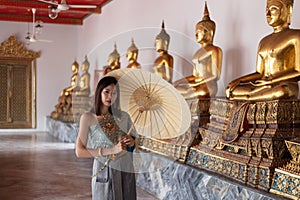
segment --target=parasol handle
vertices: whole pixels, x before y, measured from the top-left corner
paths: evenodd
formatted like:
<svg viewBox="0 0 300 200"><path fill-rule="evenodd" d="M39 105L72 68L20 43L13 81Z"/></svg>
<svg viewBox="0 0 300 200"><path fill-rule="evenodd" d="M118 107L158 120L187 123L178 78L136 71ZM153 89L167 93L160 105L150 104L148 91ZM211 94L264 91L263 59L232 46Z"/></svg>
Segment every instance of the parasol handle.
<svg viewBox="0 0 300 200"><path fill-rule="evenodd" d="M134 127L134 125L137 121L141 115L142 113L145 109L143 106L139 106L138 109L139 112L136 118L132 124L127 134L128 136ZM138 135L136 135L135 142L136 145L135 152L138 152L137 147L138 147L137 142L138 144L137 140L138 142Z"/></svg>
<svg viewBox="0 0 300 200"><path fill-rule="evenodd" d="M134 125L141 115L145 109L143 108L145 107L139 106L138 109L139 112L137 116L133 122L128 132L127 133L128 136L134 127Z"/></svg>

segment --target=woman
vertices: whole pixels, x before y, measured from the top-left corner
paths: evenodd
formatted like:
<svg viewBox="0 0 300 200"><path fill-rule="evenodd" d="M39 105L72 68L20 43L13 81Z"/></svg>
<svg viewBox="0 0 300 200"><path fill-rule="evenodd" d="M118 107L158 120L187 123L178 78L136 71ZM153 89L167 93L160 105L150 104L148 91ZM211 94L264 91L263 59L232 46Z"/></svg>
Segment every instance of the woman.
<svg viewBox="0 0 300 200"><path fill-rule="evenodd" d="M114 77L106 76L99 81L95 92L95 112L87 112L82 115L80 119L79 131L76 143L76 156L83 158L94 158L92 182L92 199L110 200L123 199L128 199L132 200L136 199L136 185L133 167L132 157L129 152L133 151L135 143L133 138L134 133L126 134L130 129L131 125L131 121L128 114L120 110L119 101L119 90L117 85L117 81Z"/></svg>

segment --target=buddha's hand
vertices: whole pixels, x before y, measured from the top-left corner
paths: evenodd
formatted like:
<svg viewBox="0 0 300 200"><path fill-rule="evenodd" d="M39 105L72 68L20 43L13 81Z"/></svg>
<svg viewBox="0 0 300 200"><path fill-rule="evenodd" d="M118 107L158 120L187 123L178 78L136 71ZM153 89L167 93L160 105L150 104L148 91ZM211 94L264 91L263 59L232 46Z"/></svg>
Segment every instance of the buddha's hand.
<svg viewBox="0 0 300 200"><path fill-rule="evenodd" d="M227 87L225 93L226 93L226 97L228 98L232 97L232 92L240 83L240 81L239 80L235 80L231 82L230 82Z"/></svg>
<svg viewBox="0 0 300 200"><path fill-rule="evenodd" d="M225 91L227 99L228 98L232 97L231 96L231 88L227 87Z"/></svg>
<svg viewBox="0 0 300 200"><path fill-rule="evenodd" d="M175 87L176 87L180 84L180 80L178 80L174 82L173 85Z"/></svg>
<svg viewBox="0 0 300 200"><path fill-rule="evenodd" d="M271 84L271 80L257 80L253 83L251 82L252 85L257 87L262 86L266 86Z"/></svg>
<svg viewBox="0 0 300 200"><path fill-rule="evenodd" d="M201 80L203 79L200 80L196 82L193 82L188 85L191 87L196 87L205 83L205 80Z"/></svg>

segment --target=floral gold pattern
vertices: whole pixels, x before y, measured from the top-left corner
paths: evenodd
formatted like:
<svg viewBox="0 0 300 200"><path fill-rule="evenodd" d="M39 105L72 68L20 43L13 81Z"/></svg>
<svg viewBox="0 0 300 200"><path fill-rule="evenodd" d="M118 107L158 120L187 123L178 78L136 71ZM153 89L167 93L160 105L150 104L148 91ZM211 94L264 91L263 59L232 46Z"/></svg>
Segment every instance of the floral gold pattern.
<svg viewBox="0 0 300 200"><path fill-rule="evenodd" d="M287 162L289 153L284 141L292 139L296 137L300 137L300 122L299 118L300 100L276 100L261 102L250 102L245 116L248 128L231 142L225 142L220 139L222 135L228 126L232 117L233 112L231 112L236 105L242 105L244 101L233 101L222 99L211 99L210 112L211 117L209 123L205 126L200 127L199 131L202 137L201 143L190 148L187 161L188 164L213 171L243 183L266 191L270 190L274 173L276 168L282 166ZM240 170L243 165L243 171L238 171L237 174L231 174L233 166L239 166ZM295 162L291 162L287 167L297 169ZM242 124L242 120L236 120L236 127ZM227 129L230 133L234 129Z"/></svg>
<svg viewBox="0 0 300 200"><path fill-rule="evenodd" d="M103 131L110 136L115 133L118 133L119 129L118 125L115 122L113 116L109 113L108 113L104 115L101 115L103 118L99 123Z"/></svg>
<svg viewBox="0 0 300 200"><path fill-rule="evenodd" d="M170 157L172 159L177 160L184 163L186 160L189 148L188 146L184 145L180 145L174 144L160 140L152 138L140 137L139 140L139 148L143 150L153 152L162 155Z"/></svg>
<svg viewBox="0 0 300 200"><path fill-rule="evenodd" d="M35 59L39 57L40 57L40 52L36 52L29 50L25 49L23 43L17 41L14 35L11 35L7 40L1 43L0 50L0 57L8 57L22 59L22 58Z"/></svg>
<svg viewBox="0 0 300 200"><path fill-rule="evenodd" d="M298 200L300 195L300 176L292 174L280 169L276 169L275 172L273 180L272 187L270 191L272 193L287 197L291 199Z"/></svg>

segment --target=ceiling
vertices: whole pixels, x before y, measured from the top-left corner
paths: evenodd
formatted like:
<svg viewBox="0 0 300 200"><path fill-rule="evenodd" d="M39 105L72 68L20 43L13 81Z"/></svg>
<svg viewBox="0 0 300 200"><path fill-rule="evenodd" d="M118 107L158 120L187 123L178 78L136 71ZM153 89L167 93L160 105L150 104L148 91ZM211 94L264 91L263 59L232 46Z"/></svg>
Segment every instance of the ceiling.
<svg viewBox="0 0 300 200"><path fill-rule="evenodd" d="M62 24L79 25L83 25L84 19L93 14L101 14L101 10L103 6L111 0L66 0L66 4L77 5L96 5L96 8L73 8L71 7L67 10L62 10L58 12L57 18L53 19L49 18L49 6L53 5L56 9L57 6L36 0L1 0L0 9L0 21L30 22L33 20L32 8L36 8L36 20L40 20L44 23ZM49 1L61 3L61 0L44 0Z"/></svg>

